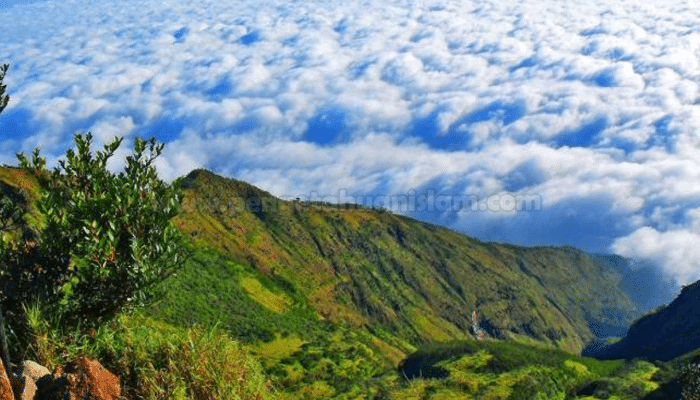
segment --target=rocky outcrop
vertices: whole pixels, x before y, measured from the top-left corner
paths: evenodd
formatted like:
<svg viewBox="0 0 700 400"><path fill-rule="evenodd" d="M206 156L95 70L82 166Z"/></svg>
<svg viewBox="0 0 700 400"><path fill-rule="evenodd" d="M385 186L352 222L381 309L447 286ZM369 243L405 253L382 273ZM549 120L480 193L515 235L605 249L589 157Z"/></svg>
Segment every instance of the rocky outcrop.
<svg viewBox="0 0 700 400"><path fill-rule="evenodd" d="M9 377L4 367L2 362L0 362L0 400L14 400L14 396L10 382Z"/></svg>
<svg viewBox="0 0 700 400"><path fill-rule="evenodd" d="M82 358L58 367L50 377L44 377L37 382L39 389L37 393L37 399L44 400L116 400L120 398L121 392L121 386L118 378L106 369L97 361Z"/></svg>
<svg viewBox="0 0 700 400"><path fill-rule="evenodd" d="M37 382L41 379L51 374L48 369L32 361L24 361L18 373L11 376L10 378L15 396L16 400L34 400L37 392Z"/></svg>
<svg viewBox="0 0 700 400"><path fill-rule="evenodd" d="M52 375L47 368L30 361L25 361L17 374L12 375L9 380L4 370L0 371L0 400L117 400L121 398L121 386L118 378L102 366L98 361L82 358L56 368Z"/></svg>

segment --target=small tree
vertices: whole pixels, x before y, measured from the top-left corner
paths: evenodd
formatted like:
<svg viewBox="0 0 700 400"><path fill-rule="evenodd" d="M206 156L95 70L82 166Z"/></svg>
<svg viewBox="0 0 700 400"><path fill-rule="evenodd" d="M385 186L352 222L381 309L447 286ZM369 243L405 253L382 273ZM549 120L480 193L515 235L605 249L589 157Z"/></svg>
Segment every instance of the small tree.
<svg viewBox="0 0 700 400"><path fill-rule="evenodd" d="M51 172L46 169L46 162L35 149L31 162L22 154L18 154L21 165L35 172L43 192L39 207L46 224L39 236L42 270L52 276L54 282L43 290L46 304L52 306L52 311L61 313L67 322L96 323L115 315L122 309L142 305L149 299L152 286L173 273L183 263L183 245L178 232L169 221L177 214L180 200L179 192L158 178L154 163L164 147L153 139L147 140L135 139L133 154L127 156L124 170L117 175L107 170L107 163L122 142L121 138L115 139L94 155L91 151L92 135L75 135L76 150L69 149L64 160Z"/></svg>
<svg viewBox="0 0 700 400"><path fill-rule="evenodd" d="M42 196L37 203L43 220L36 232L28 228L23 217L27 210L27 196L11 192L0 193L0 353L3 362L9 369L9 360L3 323L9 321L17 341L28 340L28 327L22 316L24 304L37 303L54 316L60 316L64 325L96 325L123 310L144 304L152 297L155 284L172 274L184 262L185 248L178 232L169 221L177 212L180 200L179 191L159 179L154 164L164 145L152 140L135 139L133 154L127 156L124 170L116 175L107 169L107 163L123 141L117 137L94 155L91 151L92 135L75 135L76 149L67 150L66 156L52 172L46 169L46 161L36 148L31 161L22 154L17 155L21 166L35 173L41 188ZM0 112L7 106L9 99L2 84L8 65L0 66ZM5 233L22 227L22 234L10 237ZM3 321L3 310L10 318ZM22 349L23 345L18 343L16 348Z"/></svg>

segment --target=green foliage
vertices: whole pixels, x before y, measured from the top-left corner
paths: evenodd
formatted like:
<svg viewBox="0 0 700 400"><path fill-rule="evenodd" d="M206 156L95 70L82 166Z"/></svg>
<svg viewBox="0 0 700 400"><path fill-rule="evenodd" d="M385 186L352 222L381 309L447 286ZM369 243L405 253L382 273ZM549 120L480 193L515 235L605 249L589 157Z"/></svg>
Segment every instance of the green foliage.
<svg viewBox="0 0 700 400"><path fill-rule="evenodd" d="M395 386L393 390L394 398L422 398L449 399L453 398L530 400L573 399L639 399L655 390L659 386L652 380L659 368L645 361L626 361L622 360L604 361L573 355L556 349L509 342L487 341L458 342L426 346L408 358L401 366L405 368L409 360L415 365L419 365L423 371L433 372L433 376L427 376L421 373L411 373L415 378L405 381L403 389ZM434 371L441 371L441 376L435 376Z"/></svg>
<svg viewBox="0 0 700 400"><path fill-rule="evenodd" d="M165 399L238 400L269 400L276 399L269 381L264 375L258 362L238 343L217 327L203 328L199 327L178 328L142 315L139 311L128 316L123 314L93 330L83 327L67 328L55 318L47 318L40 308L32 307L27 312L34 333L28 356L51 369L77 357L99 359L104 366L119 377L124 398L150 400Z"/></svg>
<svg viewBox="0 0 700 400"><path fill-rule="evenodd" d="M399 373L407 377L426 376L425 370L459 358L465 355L477 354L481 351L488 351L493 357L489 358L488 362L478 367L477 370L493 373L498 373L525 367L529 365L543 365L554 367L562 364L567 360L583 360L589 369L602 374L610 374L612 370L601 370L602 365L611 366L615 369L621 366L622 361L614 361L603 363L591 358L582 358L548 346L540 346L521 344L511 341L478 341L468 340L445 343L436 343L423 346L404 360L399 367Z"/></svg>
<svg viewBox="0 0 700 400"><path fill-rule="evenodd" d="M152 295L151 287L173 273L182 264L182 242L177 231L169 222L177 213L180 197L175 189L158 178L154 163L164 147L153 139L147 141L136 138L133 154L127 156L124 170L117 175L107 170L107 162L123 141L119 138L107 144L93 156L90 147L93 135L75 135L76 150L70 149L52 172L46 169L46 160L40 157L39 150L35 150L31 162L22 154L18 154L21 165L34 172L43 191L39 208L45 219L45 226L40 233L33 259L19 266L31 272L45 284L35 296L45 302L53 312L63 315L65 322L75 324L78 320L96 323L114 316L122 309L143 305Z"/></svg>
<svg viewBox="0 0 700 400"><path fill-rule="evenodd" d="M391 364L373 339L371 335L365 332L344 328L339 328L332 332L313 338L307 338L308 342L281 357L268 367L267 373L286 398L322 399L329 398L357 399L369 394L376 389L378 381L377 377L385 375L393 375ZM289 342L281 339L277 342ZM262 357L266 357L257 352Z"/></svg>
<svg viewBox="0 0 700 400"><path fill-rule="evenodd" d="M202 324L206 326L218 324L243 342L252 343L273 340L276 332L304 332L305 336L309 336L324 329L325 324L318 319L315 311L308 305L302 296L286 291L272 279L251 268L242 266L229 258L211 250L199 248L191 250L191 256L175 276L170 277L156 287L162 292L162 297L155 303L145 309L147 314L178 326L190 326L194 324ZM247 280L255 280L261 282L264 287L276 297L285 297L291 300L290 308L283 313L274 312L267 308L246 290L244 285Z"/></svg>

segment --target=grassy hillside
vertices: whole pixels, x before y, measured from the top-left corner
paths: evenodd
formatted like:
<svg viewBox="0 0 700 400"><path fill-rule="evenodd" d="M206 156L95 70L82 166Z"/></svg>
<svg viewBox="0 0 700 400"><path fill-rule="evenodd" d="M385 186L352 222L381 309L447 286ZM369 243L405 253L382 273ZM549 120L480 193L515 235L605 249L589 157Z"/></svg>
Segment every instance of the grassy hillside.
<svg viewBox="0 0 700 400"><path fill-rule="evenodd" d="M348 323L334 323L324 318L284 281L270 279L252 267L240 264L216 252L199 250L183 271L164 285L167 289L164 299L149 310L152 319L167 320L179 327L195 324L216 325L243 341L248 349L258 360L279 397L285 399L511 399L636 399L659 388L653 378L659 370L658 366L642 361L600 361L555 349L551 345L521 336L509 341L467 339L455 342L431 343L418 347L396 335L372 326L358 326ZM408 368L412 363L421 366L411 372Z"/></svg>
<svg viewBox="0 0 700 400"><path fill-rule="evenodd" d="M660 369L653 364L643 361L604 361L572 355L568 353L534 344L528 345L511 342L465 341L423 347L404 361L399 369L400 374L414 377L403 389L395 393L394 398L467 399L517 399L521 400L582 399L639 399L659 388L659 384L653 380Z"/></svg>
<svg viewBox="0 0 700 400"><path fill-rule="evenodd" d="M574 248L531 248L483 243L450 230L377 210L283 201L245 183L198 170L179 180L185 194L182 211L173 221L189 238L193 256L181 272L161 284L162 299L145 310L145 316L123 317L94 338L69 339L70 343L88 342L75 348L56 341L59 355L79 351L102 359L123 378L145 399L193 392L207 379L226 380L217 372L227 356L244 360L235 372L254 380L240 391L259 390L262 398L277 397L288 399L426 398L525 399L524 394L542 391L540 398L592 398L585 389L601 384L622 399L652 390L649 365L616 361L601 362L573 355L594 337L588 325L593 322L623 326L635 315L634 306L618 288L620 276L588 255ZM37 186L21 170L0 168L0 180L9 194L25 193L17 199L32 206ZM199 376L186 375L174 362L198 355L195 365L211 365ZM429 353L430 365L415 376L405 371L407 363ZM473 338L471 313L476 310L480 327L492 338L478 343ZM189 342L204 346L193 353L182 353ZM27 217L40 224L41 217L33 210ZM238 339L245 347L234 355ZM37 348L48 340L37 337ZM441 373L429 377L430 368ZM266 375L259 375L257 362ZM211 338L216 346L205 346Z"/></svg>
<svg viewBox="0 0 700 400"><path fill-rule="evenodd" d="M592 322L626 327L636 315L634 305L619 288L619 275L597 259L575 248L525 248L507 245L483 243L453 231L379 210L282 201L244 182L223 178L205 170L197 170L178 181L185 193L181 214L173 221L190 239L196 249L217 254L245 273L222 275L209 261L210 255L196 257L205 284L193 288L193 282L171 282L196 297L214 281L226 293L226 286L234 286L243 291L235 295L253 298L257 307L275 315L293 315L297 321L310 321L314 318L357 327L368 326L414 344L464 339L472 335L472 312L476 311L481 328L494 338L524 336L578 353L594 336L589 327ZM14 168L0 168L0 189L31 206L39 194L36 185L24 171ZM162 312L175 319L185 320L190 313L183 311L191 302L169 300ZM29 225L40 223L40 215L30 206ZM219 313L237 315L236 311L221 307ZM227 284L227 277L236 275L237 285Z"/></svg>
<svg viewBox="0 0 700 400"><path fill-rule="evenodd" d="M624 326L636 315L634 305L618 287L619 275L585 253L573 248L531 248L483 243L453 231L379 210L284 201L243 182L223 178L204 170L196 170L178 182L186 190L182 211L175 221L197 247L210 249L259 274L279 288L301 299L323 319L352 326L369 326L415 344L471 338L471 313L476 310L482 328L493 337L504 338L520 335L549 343L572 352L579 352L594 336L588 326L591 321Z"/></svg>

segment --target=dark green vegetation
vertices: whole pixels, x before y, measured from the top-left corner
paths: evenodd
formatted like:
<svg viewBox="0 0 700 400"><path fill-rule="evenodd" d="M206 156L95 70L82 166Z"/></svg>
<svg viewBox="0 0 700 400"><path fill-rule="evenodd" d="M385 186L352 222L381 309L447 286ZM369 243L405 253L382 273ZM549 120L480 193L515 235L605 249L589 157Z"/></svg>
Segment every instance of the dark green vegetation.
<svg viewBox="0 0 700 400"><path fill-rule="evenodd" d="M465 341L427 346L407 358L399 367L400 374L412 375L427 370L440 375L440 379L418 379L419 383L411 388L422 396L433 398L534 399L561 399L570 398L593 399L603 398L620 399L638 399L659 386L652 379L658 370L657 366L644 361L625 362L621 361L603 361L574 355L539 345L526 345L510 342Z"/></svg>
<svg viewBox="0 0 700 400"><path fill-rule="evenodd" d="M0 259L9 272L1 278L4 307L14 304L40 304L53 314L60 313L64 323L98 324L99 320L111 318L125 308L143 306L153 285L172 275L181 265L183 244L178 231L169 222L178 213L179 197L172 187L159 179L154 164L164 146L154 141L135 140L133 154L126 156L124 171L116 175L107 170L107 163L121 144L122 139L115 139L93 155L91 148L92 134L75 136L76 150L70 149L52 172L46 169L46 162L36 149L30 162L22 153L18 155L21 165L36 177L42 194L37 208L43 219L36 234L25 234L19 245L6 244L7 257Z"/></svg>
<svg viewBox="0 0 700 400"><path fill-rule="evenodd" d="M644 357L657 360L670 360L700 347L700 285L699 281L683 288L679 296L672 302L666 306L660 308L638 320L632 325L626 337L618 342L600 349L591 349L590 354L603 358L625 358Z"/></svg>

